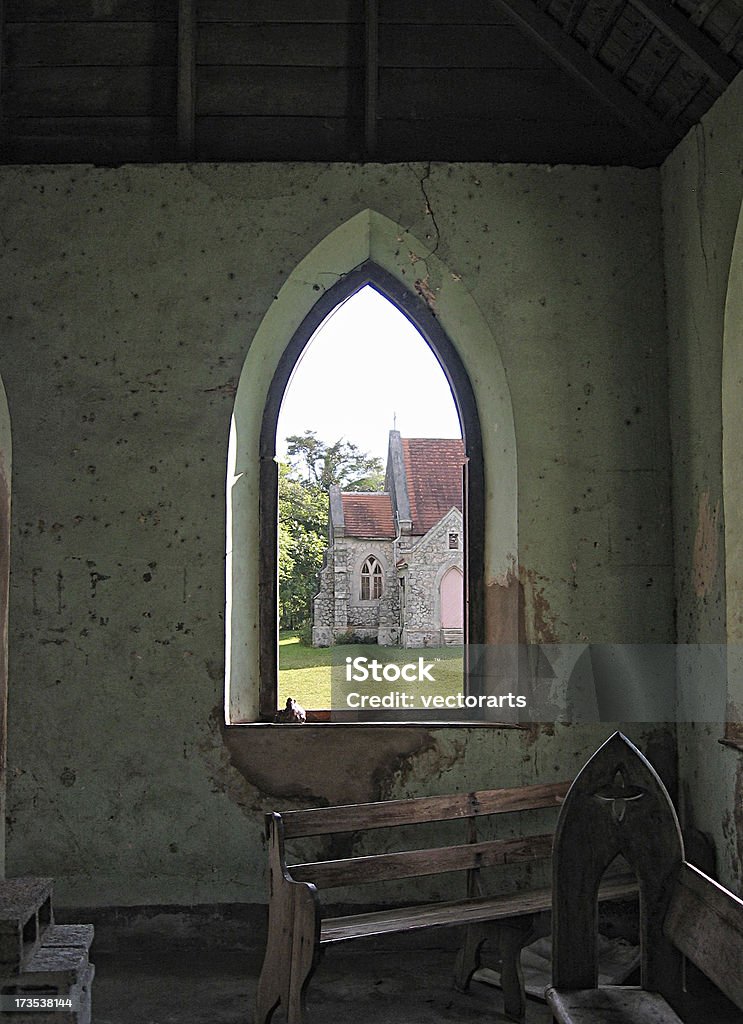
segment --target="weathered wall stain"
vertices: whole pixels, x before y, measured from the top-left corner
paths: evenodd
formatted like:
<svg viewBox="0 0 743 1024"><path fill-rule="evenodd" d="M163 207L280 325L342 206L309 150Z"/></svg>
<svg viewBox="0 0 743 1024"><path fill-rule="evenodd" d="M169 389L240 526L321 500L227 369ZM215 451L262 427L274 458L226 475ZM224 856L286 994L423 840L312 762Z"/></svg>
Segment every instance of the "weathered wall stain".
<svg viewBox="0 0 743 1024"><path fill-rule="evenodd" d="M557 630L556 617L552 611L544 587L549 581L534 569L514 565L487 583L485 599L485 636L487 644L516 643L556 643L560 640Z"/></svg>
<svg viewBox="0 0 743 1024"><path fill-rule="evenodd" d="M719 513L719 500L711 508L709 491L700 494L697 517L697 523L692 556L693 585L696 596L701 599L706 597L713 588L719 565L718 555L719 535L718 523Z"/></svg>
<svg viewBox="0 0 743 1024"><path fill-rule="evenodd" d="M435 745L429 731L423 728L353 727L353 743L349 743L348 729L335 727L306 725L299 727L258 727L248 729L222 726L224 746L229 758L230 778L235 770L262 798L272 798L274 807L301 804L309 806L378 800L391 789L392 777L405 773L408 759ZM226 785L223 772L221 785Z"/></svg>

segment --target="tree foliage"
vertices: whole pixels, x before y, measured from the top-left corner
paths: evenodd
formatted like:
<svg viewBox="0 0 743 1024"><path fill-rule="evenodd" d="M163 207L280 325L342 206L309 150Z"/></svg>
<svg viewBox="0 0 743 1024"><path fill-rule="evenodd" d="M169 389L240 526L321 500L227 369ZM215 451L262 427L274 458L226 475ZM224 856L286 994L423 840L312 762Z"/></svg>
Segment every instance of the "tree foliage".
<svg viewBox="0 0 743 1024"><path fill-rule="evenodd" d="M307 431L303 434L287 437L287 452L294 470L308 481L326 491L335 483L344 490L361 491L376 491L382 489L384 478L384 467L381 459L369 455L342 437L331 445L319 439L314 431Z"/></svg>
<svg viewBox="0 0 743 1024"><path fill-rule="evenodd" d="M361 451L353 444L342 439L330 445L318 439L312 430L286 438L290 464L279 465L279 607L281 629L301 629L311 623L313 598L318 590L318 578L328 538L328 488L335 483L345 490L370 491L382 489L383 479L381 460Z"/></svg>

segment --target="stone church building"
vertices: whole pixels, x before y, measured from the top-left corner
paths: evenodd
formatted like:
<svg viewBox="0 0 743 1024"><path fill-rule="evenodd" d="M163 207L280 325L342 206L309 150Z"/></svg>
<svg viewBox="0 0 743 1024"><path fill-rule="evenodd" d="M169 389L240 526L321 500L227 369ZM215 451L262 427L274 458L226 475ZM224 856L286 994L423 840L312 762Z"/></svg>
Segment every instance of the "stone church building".
<svg viewBox="0 0 743 1024"><path fill-rule="evenodd" d="M345 492L336 486L330 487L329 542L320 579L320 589L313 603L313 645L328 646L341 636L352 634L364 642L377 641L380 645L414 647L460 644L463 640L463 607L464 603L462 489L465 454L463 441L454 439L402 438L397 430L390 431L384 493Z"/></svg>

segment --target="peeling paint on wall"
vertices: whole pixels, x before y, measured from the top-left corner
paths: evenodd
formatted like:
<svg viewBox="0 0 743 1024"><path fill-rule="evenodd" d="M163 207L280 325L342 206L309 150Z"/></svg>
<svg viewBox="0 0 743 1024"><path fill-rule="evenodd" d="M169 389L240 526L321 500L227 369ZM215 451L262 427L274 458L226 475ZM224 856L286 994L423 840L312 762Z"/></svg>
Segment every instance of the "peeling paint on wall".
<svg viewBox="0 0 743 1024"><path fill-rule="evenodd" d="M705 491L700 497L697 518L697 524L693 552L693 571L694 591L697 597L701 599L707 596L713 588L718 567L718 554L719 534L718 529L719 501L711 509L709 492Z"/></svg>

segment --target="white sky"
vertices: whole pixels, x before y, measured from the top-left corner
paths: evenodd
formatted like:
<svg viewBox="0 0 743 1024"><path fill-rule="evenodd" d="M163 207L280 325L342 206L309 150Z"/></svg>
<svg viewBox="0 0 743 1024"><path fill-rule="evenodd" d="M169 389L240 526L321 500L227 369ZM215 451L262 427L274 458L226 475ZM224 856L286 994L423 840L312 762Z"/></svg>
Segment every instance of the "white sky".
<svg viewBox="0 0 743 1024"><path fill-rule="evenodd" d="M333 311L317 330L299 359L284 395L277 428L277 455L285 457L285 436L313 430L321 440L332 443L342 437L358 446L361 450L386 460L389 430L395 425L404 437L462 437L452 393L438 361L420 333L400 311L370 286L366 286Z"/></svg>

